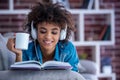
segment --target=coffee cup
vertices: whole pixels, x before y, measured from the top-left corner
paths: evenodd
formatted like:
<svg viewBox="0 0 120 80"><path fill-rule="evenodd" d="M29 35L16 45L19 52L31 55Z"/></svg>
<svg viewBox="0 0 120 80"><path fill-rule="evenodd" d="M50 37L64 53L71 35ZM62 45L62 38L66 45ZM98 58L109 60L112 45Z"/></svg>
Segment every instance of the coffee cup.
<svg viewBox="0 0 120 80"><path fill-rule="evenodd" d="M15 46L16 50L17 49L27 50L28 48L29 38L29 34L27 33L16 33Z"/></svg>

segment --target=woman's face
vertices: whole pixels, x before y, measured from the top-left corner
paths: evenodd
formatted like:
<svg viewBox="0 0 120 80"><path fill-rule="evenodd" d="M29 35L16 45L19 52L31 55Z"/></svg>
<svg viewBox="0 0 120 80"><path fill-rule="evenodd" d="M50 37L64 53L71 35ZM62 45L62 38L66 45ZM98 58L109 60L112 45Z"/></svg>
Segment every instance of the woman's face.
<svg viewBox="0 0 120 80"><path fill-rule="evenodd" d="M45 23L40 23L36 26L38 27L37 33L37 37L39 38L37 38L42 50L46 50L49 51L50 49L50 51L55 49L57 43L59 39L60 33L60 28L57 26L53 24L47 23L43 22Z"/></svg>

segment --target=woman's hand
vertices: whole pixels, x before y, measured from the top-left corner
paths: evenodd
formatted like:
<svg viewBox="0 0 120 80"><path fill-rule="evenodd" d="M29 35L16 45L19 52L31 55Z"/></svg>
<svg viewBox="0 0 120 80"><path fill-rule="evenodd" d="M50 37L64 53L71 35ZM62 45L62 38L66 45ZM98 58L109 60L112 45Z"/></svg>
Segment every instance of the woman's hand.
<svg viewBox="0 0 120 80"><path fill-rule="evenodd" d="M16 61L21 61L22 59L22 50L18 49L15 48L15 38L9 38L7 42L7 45L6 45L9 50L16 54Z"/></svg>

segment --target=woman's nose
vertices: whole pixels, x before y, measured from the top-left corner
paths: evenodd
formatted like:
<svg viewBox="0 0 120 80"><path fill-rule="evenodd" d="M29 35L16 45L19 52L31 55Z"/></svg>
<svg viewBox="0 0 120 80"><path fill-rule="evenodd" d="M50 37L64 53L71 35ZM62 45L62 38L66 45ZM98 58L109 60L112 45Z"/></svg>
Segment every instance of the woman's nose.
<svg viewBox="0 0 120 80"><path fill-rule="evenodd" d="M46 33L45 38L49 39L49 37L50 39L52 35L50 34L52 33Z"/></svg>

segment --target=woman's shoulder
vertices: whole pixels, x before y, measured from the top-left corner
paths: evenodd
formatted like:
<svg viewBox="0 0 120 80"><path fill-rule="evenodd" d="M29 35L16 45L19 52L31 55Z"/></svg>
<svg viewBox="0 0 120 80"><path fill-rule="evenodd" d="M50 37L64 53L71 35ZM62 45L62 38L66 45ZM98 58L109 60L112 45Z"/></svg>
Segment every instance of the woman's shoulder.
<svg viewBox="0 0 120 80"><path fill-rule="evenodd" d="M28 45L28 50L33 48L34 46L34 42L32 41L30 41Z"/></svg>
<svg viewBox="0 0 120 80"><path fill-rule="evenodd" d="M27 53L31 52L34 48L33 49L34 45L34 42L32 41L30 41L28 45L28 49L27 50L23 50L22 49L23 53Z"/></svg>
<svg viewBox="0 0 120 80"><path fill-rule="evenodd" d="M34 41L30 41L29 44L29 46L33 46L34 45Z"/></svg>
<svg viewBox="0 0 120 80"><path fill-rule="evenodd" d="M58 42L62 45L72 45L74 44L70 41L65 41L67 42Z"/></svg>
<svg viewBox="0 0 120 80"><path fill-rule="evenodd" d="M65 48L70 48L74 47L73 43L70 41L66 41L68 42L60 42L58 43L60 47Z"/></svg>

